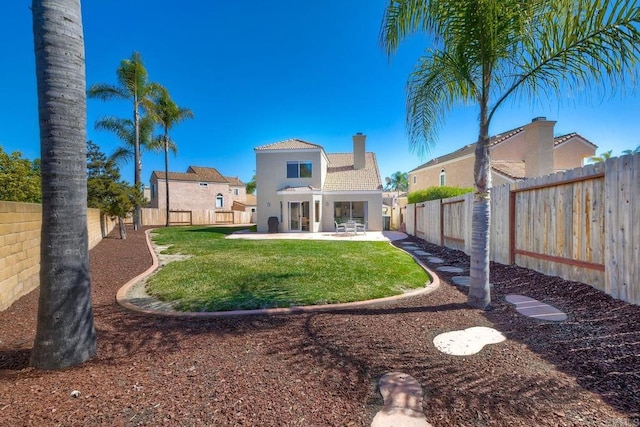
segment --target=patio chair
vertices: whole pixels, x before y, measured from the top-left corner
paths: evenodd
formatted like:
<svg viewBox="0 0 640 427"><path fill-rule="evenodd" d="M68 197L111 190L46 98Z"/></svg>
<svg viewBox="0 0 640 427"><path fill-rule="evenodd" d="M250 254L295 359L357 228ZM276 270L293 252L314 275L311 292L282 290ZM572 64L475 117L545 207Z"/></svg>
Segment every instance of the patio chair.
<svg viewBox="0 0 640 427"><path fill-rule="evenodd" d="M358 223L356 223L355 226L355 233L361 232L364 234L366 234L366 222L362 223L364 224Z"/></svg>
<svg viewBox="0 0 640 427"><path fill-rule="evenodd" d="M342 223L343 224L339 224L335 221L334 221L336 233L345 232L346 232L346 225Z"/></svg>

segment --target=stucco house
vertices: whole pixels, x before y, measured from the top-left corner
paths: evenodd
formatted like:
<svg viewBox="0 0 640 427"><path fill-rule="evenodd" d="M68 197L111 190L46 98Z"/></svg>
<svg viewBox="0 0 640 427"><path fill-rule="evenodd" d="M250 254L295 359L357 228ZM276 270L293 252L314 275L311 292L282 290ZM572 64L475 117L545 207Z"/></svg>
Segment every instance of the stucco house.
<svg viewBox="0 0 640 427"><path fill-rule="evenodd" d="M179 211L200 210L208 210L229 211L233 209L234 202L238 202L244 205L247 199L245 184L237 177L225 177L215 168L207 167L189 166L185 173L175 172L169 172L169 187L170 209ZM153 208L166 209L165 171L153 171L150 180L150 200L149 207Z"/></svg>
<svg viewBox="0 0 640 427"><path fill-rule="evenodd" d="M578 134L574 133L554 137L555 121L550 121L543 117L536 117L528 124L491 137L492 186L515 182L521 179L541 176L582 166L585 158L595 155L597 146ZM409 192L436 186L474 187L473 175L476 143L465 146L453 152L432 160L417 167L409 172Z"/></svg>
<svg viewBox="0 0 640 427"><path fill-rule="evenodd" d="M326 232L335 230L335 222L344 222L351 219L366 223L367 230L382 230L382 186L375 153L365 151L365 135L359 133L353 136L353 153L326 153L322 146L297 139L292 139L256 147L257 219L257 232L269 232L269 217L277 217L280 232Z"/></svg>

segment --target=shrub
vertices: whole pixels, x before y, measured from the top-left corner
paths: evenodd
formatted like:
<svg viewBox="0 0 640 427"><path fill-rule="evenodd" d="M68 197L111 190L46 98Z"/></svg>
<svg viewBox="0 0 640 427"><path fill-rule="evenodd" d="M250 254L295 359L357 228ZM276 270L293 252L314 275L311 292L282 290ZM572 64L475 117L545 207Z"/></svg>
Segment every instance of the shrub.
<svg viewBox="0 0 640 427"><path fill-rule="evenodd" d="M474 188L469 188L451 187L443 186L441 187L432 187L425 189L412 192L408 194L408 203L413 204L433 200L442 199L462 195L467 193L474 192Z"/></svg>

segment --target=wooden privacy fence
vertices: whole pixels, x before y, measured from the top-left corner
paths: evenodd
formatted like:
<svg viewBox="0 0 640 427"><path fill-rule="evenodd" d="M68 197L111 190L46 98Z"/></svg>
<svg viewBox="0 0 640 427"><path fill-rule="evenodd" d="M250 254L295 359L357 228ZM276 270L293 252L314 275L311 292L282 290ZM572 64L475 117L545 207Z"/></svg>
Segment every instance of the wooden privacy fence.
<svg viewBox="0 0 640 427"><path fill-rule="evenodd" d="M170 224L175 225L203 225L230 224L247 225L252 223L252 216L251 212L235 211L196 210L195 210L189 211L170 211L169 215ZM164 226L166 222L166 214L163 209L151 208L142 208L142 225L152 225ZM131 217L126 222L131 223Z"/></svg>
<svg viewBox="0 0 640 427"><path fill-rule="evenodd" d="M548 274L586 283L616 298L640 305L640 154L610 159L604 162L546 176L492 188L490 260L504 264L515 264ZM468 194L449 199L437 200L407 206L407 232L434 243L471 253L471 226L474 194Z"/></svg>

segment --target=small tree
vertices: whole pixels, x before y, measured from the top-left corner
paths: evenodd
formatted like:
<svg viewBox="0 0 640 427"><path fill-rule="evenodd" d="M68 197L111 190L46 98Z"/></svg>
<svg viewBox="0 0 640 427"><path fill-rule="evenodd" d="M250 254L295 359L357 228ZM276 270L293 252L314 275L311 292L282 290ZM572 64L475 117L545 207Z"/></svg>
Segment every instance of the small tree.
<svg viewBox="0 0 640 427"><path fill-rule="evenodd" d="M126 228L123 220L142 199L142 194L135 186L131 186L120 179L120 172L114 160L102 153L97 145L88 140L87 145L87 174L88 206L99 209L102 214L118 221L120 235L121 239L126 239Z"/></svg>
<svg viewBox="0 0 640 427"><path fill-rule="evenodd" d="M22 157L22 153L18 151L8 154L0 146L0 200L21 202L38 203L42 201L40 174L40 160L38 159L31 161Z"/></svg>

